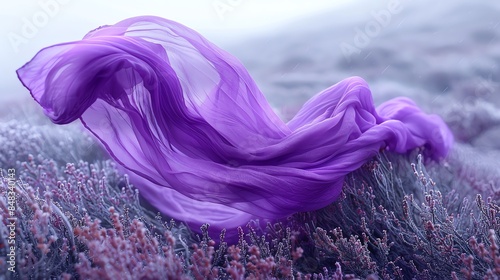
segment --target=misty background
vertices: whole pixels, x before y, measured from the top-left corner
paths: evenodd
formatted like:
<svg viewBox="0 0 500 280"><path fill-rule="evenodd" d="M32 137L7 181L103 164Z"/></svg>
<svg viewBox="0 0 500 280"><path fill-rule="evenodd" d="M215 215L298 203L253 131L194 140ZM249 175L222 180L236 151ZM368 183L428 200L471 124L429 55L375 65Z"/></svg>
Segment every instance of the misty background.
<svg viewBox="0 0 500 280"><path fill-rule="evenodd" d="M347 77L355 75L366 79L372 91L376 105L395 96L408 96L426 111L440 115L451 128L458 143L482 164L499 166L500 132L500 2L485 0L459 0L451 2L396 0L371 1L365 0L324 1L284 0L267 1L263 0L133 1L114 1L41 0L37 1L22 0L15 2L3 1L0 5L0 47L2 58L0 69L0 108L21 100L34 103L17 78L15 71L35 55L41 48L59 43L81 39L87 32L103 25L112 24L129 17L141 15L155 15L177 21L194 29L241 60L266 96L284 120L289 120L308 98Z"/></svg>
<svg viewBox="0 0 500 280"><path fill-rule="evenodd" d="M100 26L113 24L127 18L142 15L155 15L179 22L197 31L221 47L235 44L247 38L258 37L286 27L290 23L298 19L313 15L324 10L331 10L349 0L335 1L319 0L312 3L308 1L286 0L267 1L263 0L189 0L180 1L168 0L148 0L144 1L126 0L122 1L116 0L106 1L90 0L86 1L72 0L21 0L17 1L0 1L0 51L1 57L0 74L0 101L22 98L29 95L17 78L15 71L34 56L42 48L58 43L79 40L88 32Z"/></svg>

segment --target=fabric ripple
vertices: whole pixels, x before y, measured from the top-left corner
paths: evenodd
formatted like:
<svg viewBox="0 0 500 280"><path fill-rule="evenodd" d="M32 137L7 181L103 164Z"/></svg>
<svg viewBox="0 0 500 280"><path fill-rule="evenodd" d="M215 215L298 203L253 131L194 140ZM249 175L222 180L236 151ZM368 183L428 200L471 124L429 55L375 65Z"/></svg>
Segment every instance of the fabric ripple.
<svg viewBox="0 0 500 280"><path fill-rule="evenodd" d="M178 23L157 17L145 16L124 20L114 25L101 27L87 34L82 40L55 45L42 50L29 62L17 71L19 78L54 124L67 124L79 118L85 127L95 135L114 159L129 171L132 181L146 199L166 215L186 222L197 232L202 223L210 223L212 233L217 233L223 228L228 229L229 238L236 236L235 228L255 219L262 223L283 218L295 213L320 209L339 198L345 175L355 170L383 149L401 153L423 146L428 157L438 160L446 156L453 142L453 136L440 117L425 114L408 98L397 98L386 102L375 108L371 93L365 81L358 77L348 78L324 90L309 100L291 121L284 123L274 112L244 67L236 58L209 42L198 33Z"/></svg>

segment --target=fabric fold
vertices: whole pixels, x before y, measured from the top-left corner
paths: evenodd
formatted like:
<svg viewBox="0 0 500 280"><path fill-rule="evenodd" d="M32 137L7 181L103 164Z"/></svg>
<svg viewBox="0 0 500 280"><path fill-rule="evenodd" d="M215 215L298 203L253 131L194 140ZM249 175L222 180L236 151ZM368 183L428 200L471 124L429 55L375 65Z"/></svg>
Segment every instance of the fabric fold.
<svg viewBox="0 0 500 280"><path fill-rule="evenodd" d="M393 99L375 108L371 93L365 81L358 77L348 78L319 93L308 101L292 120L286 124L276 115L244 67L236 58L209 42L196 32L178 23L157 17L144 16L124 20L114 25L101 27L87 34L82 40L56 45L43 49L29 62L17 71L19 78L50 119L58 125L80 119L85 127L96 136L113 158L130 172L132 181L146 199L162 213L187 223L197 232L202 223L210 223L212 232L217 234L223 228L228 229L228 236L236 236L235 228L257 218L262 222L281 219L297 212L317 210L335 201L341 192L344 176L358 168L383 148L400 153L424 146L426 155L437 160L446 157L454 138L440 117L423 113L415 103L406 98Z"/></svg>

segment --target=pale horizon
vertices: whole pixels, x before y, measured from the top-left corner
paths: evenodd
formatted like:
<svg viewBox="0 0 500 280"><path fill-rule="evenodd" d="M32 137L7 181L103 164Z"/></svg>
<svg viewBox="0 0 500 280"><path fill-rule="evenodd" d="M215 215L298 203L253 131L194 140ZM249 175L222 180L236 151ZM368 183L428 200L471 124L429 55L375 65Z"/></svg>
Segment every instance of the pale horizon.
<svg viewBox="0 0 500 280"><path fill-rule="evenodd" d="M264 35L284 27L289 23L331 9L350 1L346 0L333 2L322 0L313 2L277 0L269 3L263 0L246 1L242 0L186 1L181 2L165 1L146 1L139 3L132 0L100 2L93 0L82 2L71 0L46 0L34 1L22 0L17 2L4 2L0 4L0 32L1 36L0 47L3 56L0 71L2 75L0 86L0 100L14 99L26 97L26 91L18 80L15 71L31 59L40 49L54 44L81 39L87 32L103 25L112 24L129 17L144 15L154 15L170 19L181 23L197 31L210 40L222 47L242 41L246 38Z"/></svg>

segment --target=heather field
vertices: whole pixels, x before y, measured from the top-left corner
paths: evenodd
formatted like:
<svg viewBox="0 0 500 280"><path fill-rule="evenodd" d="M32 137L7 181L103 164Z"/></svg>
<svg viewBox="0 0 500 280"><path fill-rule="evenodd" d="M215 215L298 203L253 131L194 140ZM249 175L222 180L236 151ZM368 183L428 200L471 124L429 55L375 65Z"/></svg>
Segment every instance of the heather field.
<svg viewBox="0 0 500 280"><path fill-rule="evenodd" d="M454 133L455 143L448 157L438 163L423 157L423 147L404 155L383 151L360 168L346 177L340 199L323 209L297 214L263 227L255 221L240 229L238 242L227 242L224 231L215 236L207 234L208 224L199 224L202 234L195 234L183 223L162 215L144 200L123 169L109 157L99 142L78 123L61 126L52 124L30 98L2 104L0 121L0 279L500 279L500 22L500 4L485 0L448 3L424 0L368 4L355 14L349 12L358 7L354 4L291 24L267 35L229 44L224 47L241 60L281 117L289 120L305 101L322 89L352 75L364 77L370 86L376 104L397 96L411 97L426 111L440 115ZM12 239L15 240L15 270L10 269Z"/></svg>

